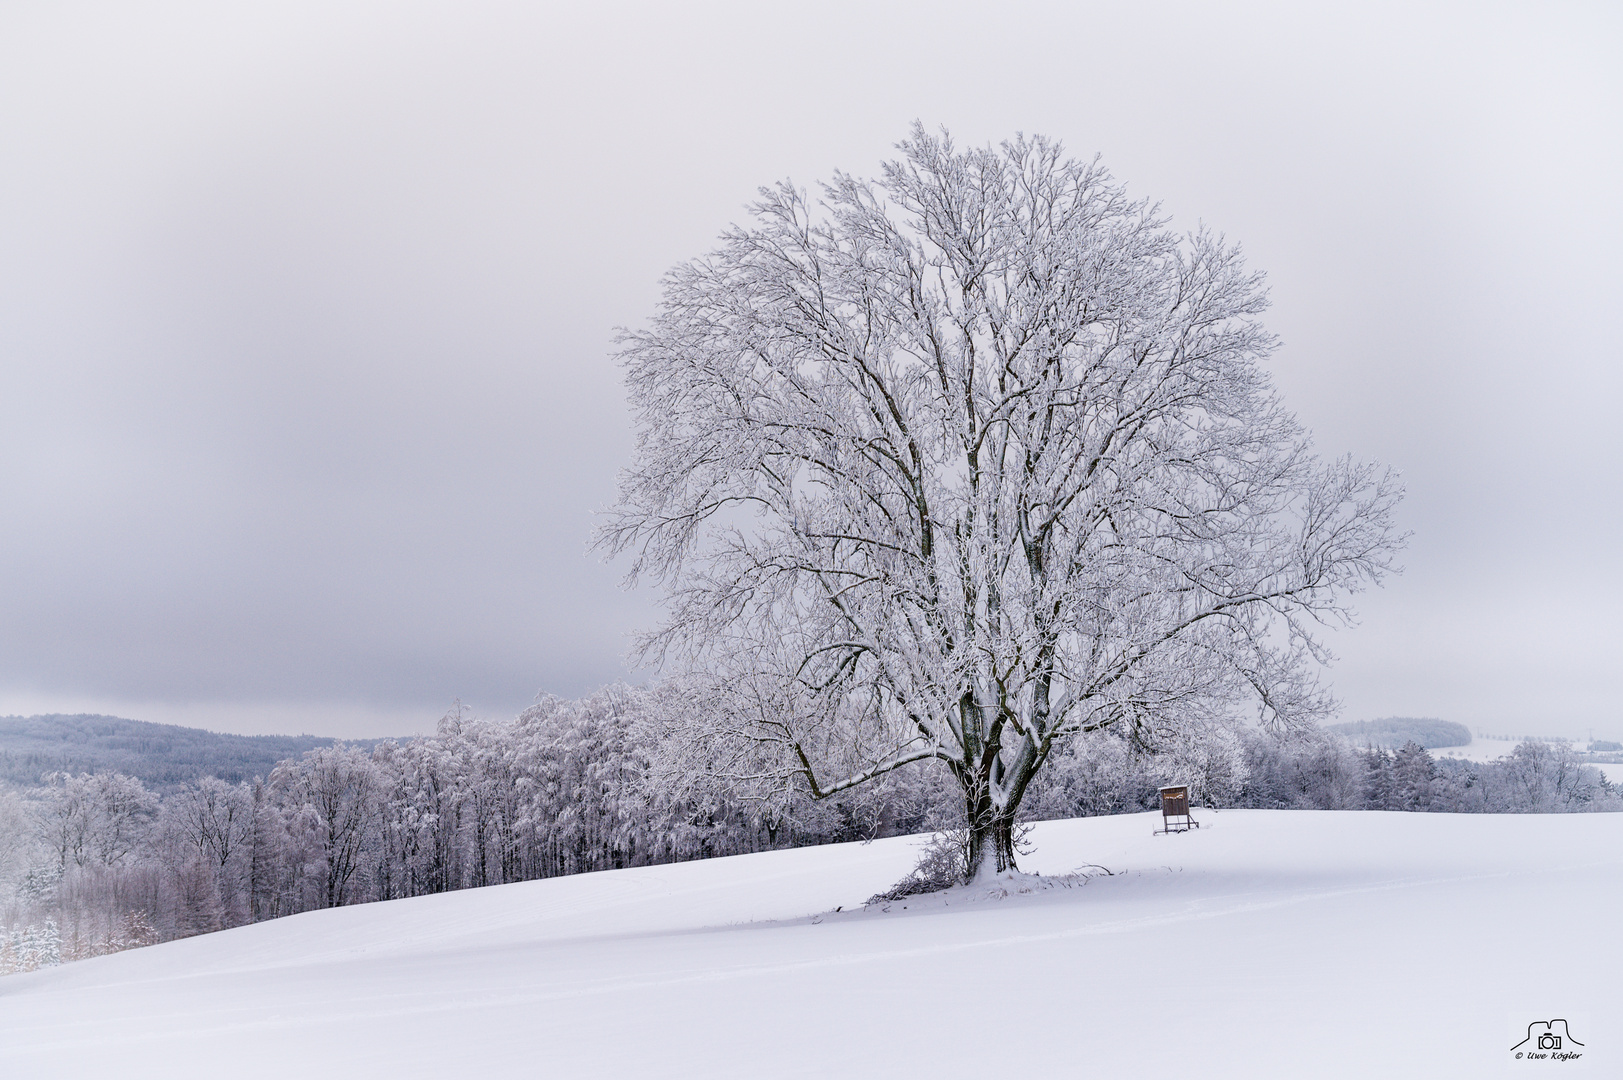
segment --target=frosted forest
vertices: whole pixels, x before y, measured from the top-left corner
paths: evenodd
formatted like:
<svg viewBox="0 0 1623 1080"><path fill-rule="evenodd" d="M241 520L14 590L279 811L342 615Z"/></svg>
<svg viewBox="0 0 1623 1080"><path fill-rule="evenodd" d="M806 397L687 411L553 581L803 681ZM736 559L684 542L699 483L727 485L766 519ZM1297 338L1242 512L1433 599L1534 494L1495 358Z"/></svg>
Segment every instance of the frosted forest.
<svg viewBox="0 0 1623 1080"><path fill-rule="evenodd" d="M15 972L316 909L586 872L922 832L936 832L946 850L963 859L963 816L942 775L922 765L894 770L876 782L819 802L792 784L765 789L698 766L678 715L692 700L674 686L635 688L621 685L578 700L546 699L510 722L476 719L454 708L431 737L385 741L370 749L325 746L279 763L268 775L233 784L207 777L158 793L122 773L51 774L39 785L0 793L0 971ZM1279 737L1238 724L1190 741L1149 748L1111 730L1082 736L1046 770L1023 803L1025 821L1134 813L1156 807L1160 784L1190 783L1196 802L1209 807L1528 814L1623 810L1623 793L1563 742L1524 741L1504 758L1486 763L1436 757L1414 742L1395 748L1361 745L1327 730Z"/></svg>

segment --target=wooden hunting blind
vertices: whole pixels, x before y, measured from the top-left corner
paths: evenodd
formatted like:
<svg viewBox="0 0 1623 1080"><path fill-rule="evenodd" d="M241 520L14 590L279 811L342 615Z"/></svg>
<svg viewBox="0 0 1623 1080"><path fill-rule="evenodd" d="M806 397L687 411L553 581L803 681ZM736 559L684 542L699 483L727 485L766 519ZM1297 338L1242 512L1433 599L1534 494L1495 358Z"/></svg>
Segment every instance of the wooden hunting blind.
<svg viewBox="0 0 1623 1080"><path fill-rule="evenodd" d="M1175 785L1160 788L1161 808L1163 816L1163 828L1154 831L1158 834L1187 831L1193 828L1199 828L1199 824L1189 815L1189 785Z"/></svg>

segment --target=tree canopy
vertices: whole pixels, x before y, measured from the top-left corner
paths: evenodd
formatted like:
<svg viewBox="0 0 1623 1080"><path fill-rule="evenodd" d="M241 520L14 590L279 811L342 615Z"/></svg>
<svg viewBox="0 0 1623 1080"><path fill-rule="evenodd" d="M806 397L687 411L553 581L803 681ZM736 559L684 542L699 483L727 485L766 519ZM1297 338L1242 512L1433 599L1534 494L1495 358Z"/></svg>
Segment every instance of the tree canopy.
<svg viewBox="0 0 1623 1080"><path fill-rule="evenodd" d="M1130 198L1098 161L1075 161L1042 136L965 150L917 125L876 181L837 173L815 199L788 182L763 190L747 224L727 231L718 250L671 270L650 324L623 337L621 353L640 440L600 541L668 590L668 618L643 641L649 655L708 693L692 718L696 747L755 783L799 782L821 797L913 762L936 761L958 781L971 834L970 873L1013 868L1013 821L1031 777L1075 734L1125 724L1144 743L1253 709L1267 724L1310 724L1331 706L1315 679L1319 623L1346 617L1348 597L1390 570L1399 486L1388 470L1351 460L1321 461L1261 367L1275 342L1258 320L1268 301L1261 274L1246 269L1238 247L1206 229L1174 232L1154 204Z"/></svg>

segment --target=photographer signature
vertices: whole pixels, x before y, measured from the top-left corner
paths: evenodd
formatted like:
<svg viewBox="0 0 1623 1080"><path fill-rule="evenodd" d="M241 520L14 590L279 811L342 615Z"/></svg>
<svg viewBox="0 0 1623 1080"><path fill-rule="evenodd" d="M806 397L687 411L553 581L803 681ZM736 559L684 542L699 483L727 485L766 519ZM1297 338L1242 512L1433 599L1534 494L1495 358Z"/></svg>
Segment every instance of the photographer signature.
<svg viewBox="0 0 1623 1080"><path fill-rule="evenodd" d="M1568 1048L1583 1047L1583 1043L1571 1037L1566 1019L1554 1019L1547 1021L1539 1021L1529 1024L1526 1038L1511 1048L1517 1058L1567 1060L1575 1060L1583 1055Z"/></svg>

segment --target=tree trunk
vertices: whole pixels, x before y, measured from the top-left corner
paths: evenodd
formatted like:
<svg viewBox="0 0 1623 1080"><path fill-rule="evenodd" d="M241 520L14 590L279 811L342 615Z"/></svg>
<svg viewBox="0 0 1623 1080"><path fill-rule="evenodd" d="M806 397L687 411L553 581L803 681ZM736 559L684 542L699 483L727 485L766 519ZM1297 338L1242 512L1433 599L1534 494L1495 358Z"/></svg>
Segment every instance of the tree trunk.
<svg viewBox="0 0 1623 1080"><path fill-rule="evenodd" d="M1015 811L1013 807L999 811L983 788L977 792L966 793L966 806L968 821L967 879L970 883L999 874L1017 871L1014 846Z"/></svg>

